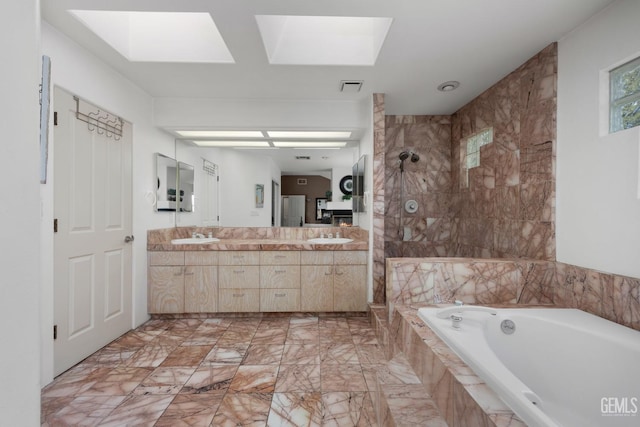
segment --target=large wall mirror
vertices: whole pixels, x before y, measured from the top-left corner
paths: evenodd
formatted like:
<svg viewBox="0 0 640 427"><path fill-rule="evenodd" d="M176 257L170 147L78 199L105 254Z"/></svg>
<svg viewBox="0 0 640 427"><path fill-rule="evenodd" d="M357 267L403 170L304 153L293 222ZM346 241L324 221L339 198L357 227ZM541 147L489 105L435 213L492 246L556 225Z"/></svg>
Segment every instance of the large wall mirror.
<svg viewBox="0 0 640 427"><path fill-rule="evenodd" d="M155 157L156 183L156 195L155 210L159 212L193 212L195 207L194 198L195 191L194 168L193 166L184 162L180 162L170 157L156 152Z"/></svg>
<svg viewBox="0 0 640 427"><path fill-rule="evenodd" d="M309 226L322 225L321 220L317 220L316 199L326 197L328 193L339 194L339 182L346 175L351 175L353 164L360 158L357 143L345 148L329 150L280 148L276 149L254 149L226 147L205 147L196 145L192 141L176 139L175 148L175 156L178 162L194 166L193 178L194 188L192 193L193 211L181 210L177 211L176 226L214 226L257 227L282 226L275 221L282 216L282 197L290 195L304 195L308 215L304 214L303 225ZM320 193L307 194L313 187L314 177L324 177L327 184ZM264 204L258 207L255 202L255 185L264 185ZM211 182L202 176L203 163L211 165L215 168L215 176ZM283 191L285 182L291 177L296 177L295 182L301 184L287 194ZM281 193L274 197L273 188L277 188ZM180 188L186 195L188 189ZM299 216L295 226L300 226Z"/></svg>

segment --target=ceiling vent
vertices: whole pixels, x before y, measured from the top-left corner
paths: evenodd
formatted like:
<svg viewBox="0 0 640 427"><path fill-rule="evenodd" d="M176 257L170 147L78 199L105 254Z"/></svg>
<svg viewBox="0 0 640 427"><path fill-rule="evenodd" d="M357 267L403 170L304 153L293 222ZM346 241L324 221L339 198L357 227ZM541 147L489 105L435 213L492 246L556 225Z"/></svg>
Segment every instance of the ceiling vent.
<svg viewBox="0 0 640 427"><path fill-rule="evenodd" d="M360 91L363 84L363 80L344 80L340 82L340 91L346 93L356 93Z"/></svg>
<svg viewBox="0 0 640 427"><path fill-rule="evenodd" d="M310 160L310 156L295 156L295 159L298 160Z"/></svg>

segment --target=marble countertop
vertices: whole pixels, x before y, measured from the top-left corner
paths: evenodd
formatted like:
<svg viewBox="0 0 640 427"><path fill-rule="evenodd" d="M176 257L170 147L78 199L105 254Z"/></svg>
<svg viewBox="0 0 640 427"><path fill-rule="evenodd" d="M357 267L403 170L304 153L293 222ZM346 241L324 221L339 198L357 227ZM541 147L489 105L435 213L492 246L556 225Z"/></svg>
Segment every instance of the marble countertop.
<svg viewBox="0 0 640 427"><path fill-rule="evenodd" d="M315 244L302 240L266 239L223 239L217 242L202 244L172 244L170 241L161 243L151 243L147 244L147 251L241 251L278 250L283 251L287 250L342 251L352 250L363 251L368 250L368 242L355 240L353 242L341 244Z"/></svg>

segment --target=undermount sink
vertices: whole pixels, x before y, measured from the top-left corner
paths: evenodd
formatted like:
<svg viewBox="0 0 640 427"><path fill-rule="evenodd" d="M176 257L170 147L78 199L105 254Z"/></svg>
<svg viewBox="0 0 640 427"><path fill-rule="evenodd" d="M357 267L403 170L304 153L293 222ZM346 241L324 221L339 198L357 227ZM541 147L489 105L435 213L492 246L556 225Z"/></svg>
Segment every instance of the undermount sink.
<svg viewBox="0 0 640 427"><path fill-rule="evenodd" d="M220 239L211 237L211 238L206 237L204 238L187 238L175 239L171 240L172 245L173 244L204 244L218 242L220 241Z"/></svg>
<svg viewBox="0 0 640 427"><path fill-rule="evenodd" d="M343 244L353 242L353 239L345 238L315 238L311 239L308 239L307 242L314 244Z"/></svg>

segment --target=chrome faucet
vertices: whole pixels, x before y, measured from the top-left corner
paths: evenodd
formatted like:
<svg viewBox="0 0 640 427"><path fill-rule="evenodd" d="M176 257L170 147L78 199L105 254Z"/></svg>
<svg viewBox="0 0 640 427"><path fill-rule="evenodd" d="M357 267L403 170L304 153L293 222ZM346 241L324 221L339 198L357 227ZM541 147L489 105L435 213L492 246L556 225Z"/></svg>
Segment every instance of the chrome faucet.
<svg viewBox="0 0 640 427"><path fill-rule="evenodd" d="M205 236L203 234L194 232L192 234L192 238L205 238Z"/></svg>

